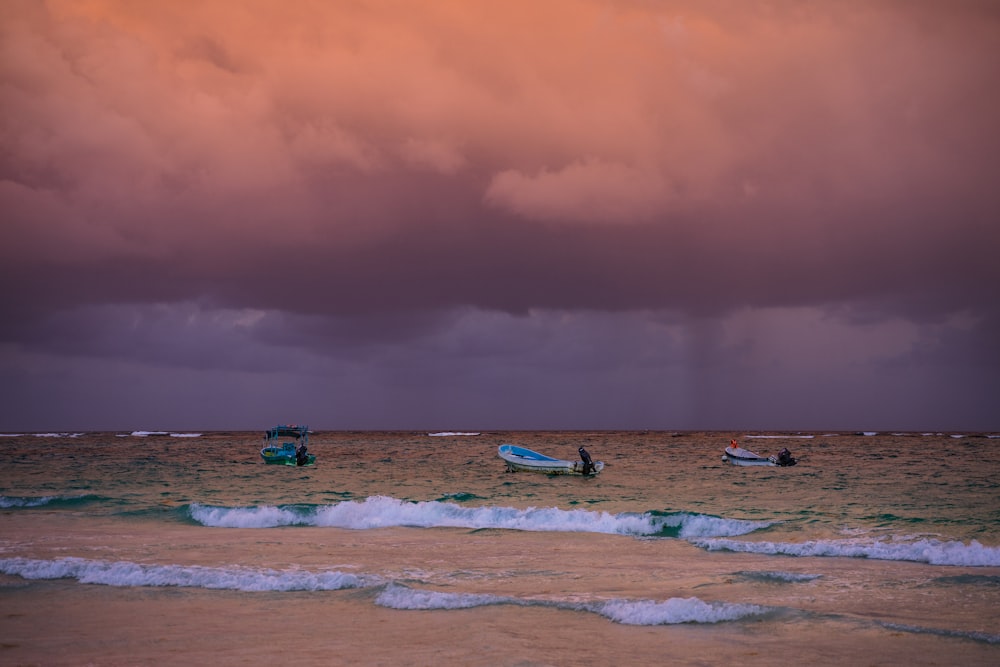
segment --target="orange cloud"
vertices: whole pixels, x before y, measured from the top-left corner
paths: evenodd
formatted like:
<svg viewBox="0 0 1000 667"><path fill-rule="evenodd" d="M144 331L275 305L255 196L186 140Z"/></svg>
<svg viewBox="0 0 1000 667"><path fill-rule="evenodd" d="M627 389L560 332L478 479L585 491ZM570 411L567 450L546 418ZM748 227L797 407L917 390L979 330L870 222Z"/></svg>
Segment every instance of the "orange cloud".
<svg viewBox="0 0 1000 667"><path fill-rule="evenodd" d="M382 236L458 209L441 197L487 206L485 211L463 209L461 217L514 214L522 221L596 226L629 223L671 225L673 212L730 211L732 216L703 216L720 238L751 223L763 234L784 235L790 217L881 199L898 202L927 191L963 192L968 200L991 184L999 151L995 127L1000 95L993 84L997 20L983 4L885 1L853 5L664 3L563 0L541 3L437 2L325 3L56 0L46 3L7 1L0 9L4 177L29 191L3 203L26 211L5 227L5 253L24 254L30 220L45 218L53 236L72 236L131 240L115 248L153 244L252 236L265 245L271 236L323 243L352 229ZM860 216L844 216L843 231L861 227ZM750 201L755 220L737 219ZM58 208L74 215L44 215ZM440 190L426 189L431 176Z"/></svg>
<svg viewBox="0 0 1000 667"><path fill-rule="evenodd" d="M543 170L536 175L527 175L515 170L503 171L494 177L486 193L486 201L495 206L508 209L525 218L546 221L600 223L631 223L648 222L657 215L667 213L673 194L672 186L655 173L619 164L612 164L593 159L573 163L558 171Z"/></svg>

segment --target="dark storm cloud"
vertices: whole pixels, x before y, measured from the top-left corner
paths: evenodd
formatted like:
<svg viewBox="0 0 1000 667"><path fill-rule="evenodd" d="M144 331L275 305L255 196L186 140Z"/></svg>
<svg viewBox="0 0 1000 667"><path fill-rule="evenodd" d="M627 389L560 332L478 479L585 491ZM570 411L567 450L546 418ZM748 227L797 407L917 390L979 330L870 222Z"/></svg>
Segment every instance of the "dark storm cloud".
<svg viewBox="0 0 1000 667"><path fill-rule="evenodd" d="M521 381L563 392L584 386L570 369L598 366L589 382L646 387L629 393L638 414L655 415L657 393L683 403L685 392L651 374L685 378L699 403L684 414L709 418L735 404L752 377L775 383L775 395L791 398L804 378L792 368L767 377L768 339L808 330L826 314L840 337L792 356L796 364L830 376L827 397L864 381L842 375L851 363L878 370L913 363L926 371L909 385L966 377L982 393L997 375L1000 197L995 186L1000 170L1000 89L996 85L1000 15L990 3L877 2L852 5L555 2L543 8L472 5L289 6L264 1L241 4L107 2L6 3L0 11L0 282L0 341L9 373L30 373L32 355L119 360L158 367L265 373L282 367L355 369L358 384L411 386L422 378L448 384L446 369L465 378L468 397L480 386L507 386L498 367L522 367ZM733 339L733 326L753 319L759 338ZM578 405L585 414L610 394L596 389ZM612 314L626 331L604 331ZM660 343L665 356L643 354Z"/></svg>

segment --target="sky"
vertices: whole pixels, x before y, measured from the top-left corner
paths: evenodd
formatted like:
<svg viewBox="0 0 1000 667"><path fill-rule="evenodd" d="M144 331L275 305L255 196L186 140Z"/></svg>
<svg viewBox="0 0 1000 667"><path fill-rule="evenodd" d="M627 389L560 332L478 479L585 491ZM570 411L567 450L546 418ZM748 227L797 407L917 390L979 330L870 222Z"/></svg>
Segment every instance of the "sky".
<svg viewBox="0 0 1000 667"><path fill-rule="evenodd" d="M513 430L557 429L998 431L1000 423L1000 5L989 1L741 2L717 0L378 1L6 0L0 4L0 432L115 430L257 430L279 423L304 423L318 429Z"/></svg>

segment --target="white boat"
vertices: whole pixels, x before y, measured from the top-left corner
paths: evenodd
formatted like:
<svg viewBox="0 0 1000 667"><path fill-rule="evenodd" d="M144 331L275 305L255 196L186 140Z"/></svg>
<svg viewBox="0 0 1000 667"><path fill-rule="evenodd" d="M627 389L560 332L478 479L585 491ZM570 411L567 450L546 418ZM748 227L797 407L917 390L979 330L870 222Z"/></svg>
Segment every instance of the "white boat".
<svg viewBox="0 0 1000 667"><path fill-rule="evenodd" d="M787 449L783 449L778 455L762 456L749 450L739 447L734 439L729 446L725 448L722 458L723 462L728 462L737 466L767 466L782 467L795 465L797 461Z"/></svg>
<svg viewBox="0 0 1000 667"><path fill-rule="evenodd" d="M765 457L740 447L734 447L730 446L725 448L725 452L722 457L722 460L738 466L777 466L777 464L768 457Z"/></svg>
<svg viewBox="0 0 1000 667"><path fill-rule="evenodd" d="M498 456L505 461L509 472L519 471L538 472L552 475L571 474L597 474L603 470L605 464L601 461L593 462L589 465L593 468L585 472L587 465L583 460L574 461L558 459L544 455L526 448L510 444L504 444L499 447Z"/></svg>

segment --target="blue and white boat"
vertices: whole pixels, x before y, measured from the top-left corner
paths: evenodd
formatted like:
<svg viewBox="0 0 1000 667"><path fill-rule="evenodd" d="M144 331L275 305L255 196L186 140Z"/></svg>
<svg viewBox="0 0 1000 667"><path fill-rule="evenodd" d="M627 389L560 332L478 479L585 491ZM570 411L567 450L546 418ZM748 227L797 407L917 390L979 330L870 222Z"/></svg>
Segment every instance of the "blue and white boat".
<svg viewBox="0 0 1000 667"><path fill-rule="evenodd" d="M746 467L753 466L776 466L777 464L766 457L740 447L735 447L731 446L725 448L722 458L723 462L727 462L733 465Z"/></svg>
<svg viewBox="0 0 1000 667"><path fill-rule="evenodd" d="M558 459L544 455L529 449L511 444L504 444L499 447L498 456L505 461L509 472L521 471L532 472L538 472L552 475L573 474L596 474L602 471L605 463L598 461L590 464L591 469L587 471L587 465L581 460L574 461Z"/></svg>
<svg viewBox="0 0 1000 667"><path fill-rule="evenodd" d="M315 455L308 453L308 441L309 431L307 426L289 425L278 425L267 430L264 436L265 445L259 452L265 463L297 466L314 465L316 459Z"/></svg>
<svg viewBox="0 0 1000 667"><path fill-rule="evenodd" d="M776 455L764 456L738 446L736 440L732 440L729 447L725 448L722 460L736 466L748 467L755 466L784 467L796 465L797 461L787 449L783 449Z"/></svg>

